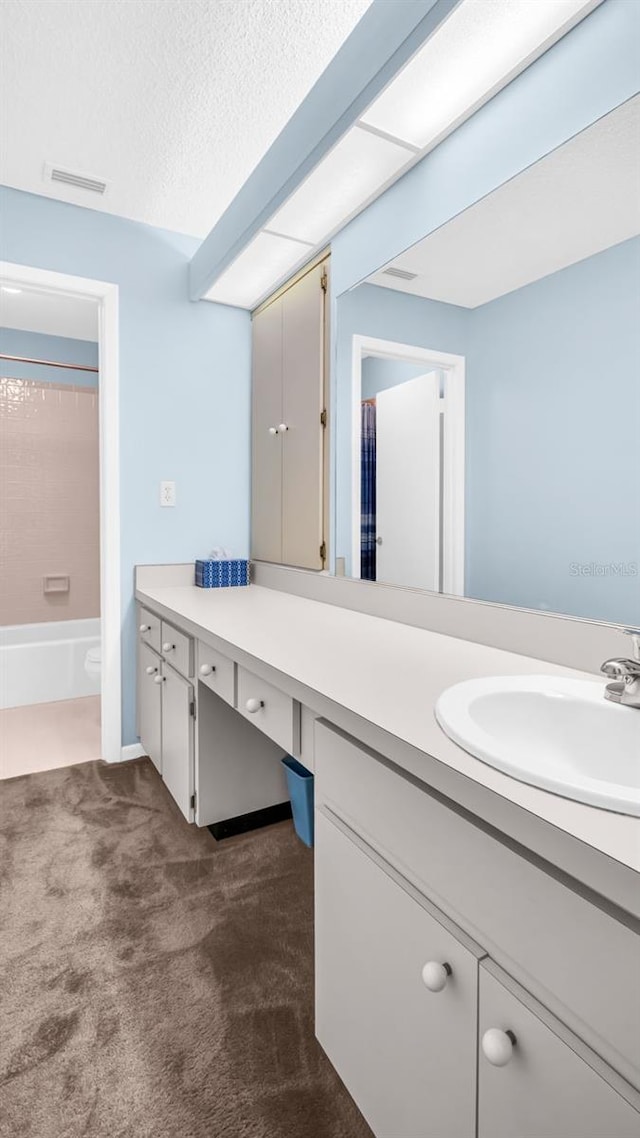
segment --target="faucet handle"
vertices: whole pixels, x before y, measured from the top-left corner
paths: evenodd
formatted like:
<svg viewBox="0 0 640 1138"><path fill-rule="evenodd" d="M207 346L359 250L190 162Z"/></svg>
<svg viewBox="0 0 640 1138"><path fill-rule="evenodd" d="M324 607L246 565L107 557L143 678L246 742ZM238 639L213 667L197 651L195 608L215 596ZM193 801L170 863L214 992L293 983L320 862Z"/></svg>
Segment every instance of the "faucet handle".
<svg viewBox="0 0 640 1138"><path fill-rule="evenodd" d="M626 679L629 673L628 668L632 662L624 658L620 657L610 659L604 662L601 666L601 671L604 675L618 679Z"/></svg>
<svg viewBox="0 0 640 1138"><path fill-rule="evenodd" d="M631 637L633 647L632 648L632 653L633 657L636 661L640 661L640 629L626 628L622 630L624 634Z"/></svg>

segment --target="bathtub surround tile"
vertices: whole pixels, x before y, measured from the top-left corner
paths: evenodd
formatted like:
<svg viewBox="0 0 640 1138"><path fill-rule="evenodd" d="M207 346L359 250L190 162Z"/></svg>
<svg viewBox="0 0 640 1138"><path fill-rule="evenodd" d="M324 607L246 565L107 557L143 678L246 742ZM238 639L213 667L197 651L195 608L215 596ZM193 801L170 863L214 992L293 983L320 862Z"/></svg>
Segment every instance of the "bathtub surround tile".
<svg viewBox="0 0 640 1138"><path fill-rule="evenodd" d="M6 933L0 945L5 958L4 1029L0 1036L0 1089L6 1133L29 1138L126 1138L371 1138L371 1133L313 1036L313 854L297 840L290 822L218 843L208 834L185 823L148 758L123 764L90 763L9 781L0 794L0 830L7 838L1 890Z"/></svg>
<svg viewBox="0 0 640 1138"><path fill-rule="evenodd" d="M74 765L101 758L100 696L90 696L84 698L10 708L0 710L0 780Z"/></svg>
<svg viewBox="0 0 640 1138"><path fill-rule="evenodd" d="M0 485L2 489L2 512L0 528L0 626L86 618L100 615L100 594L98 420L98 390L16 378L0 378ZM43 577L52 574L64 574L70 577L70 589L67 593L44 594Z"/></svg>

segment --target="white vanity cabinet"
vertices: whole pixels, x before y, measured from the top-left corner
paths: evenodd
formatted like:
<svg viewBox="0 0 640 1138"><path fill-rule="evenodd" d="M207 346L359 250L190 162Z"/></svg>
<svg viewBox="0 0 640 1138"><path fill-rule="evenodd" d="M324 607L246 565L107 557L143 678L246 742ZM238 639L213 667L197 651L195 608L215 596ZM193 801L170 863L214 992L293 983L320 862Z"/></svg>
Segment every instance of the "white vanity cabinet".
<svg viewBox="0 0 640 1138"><path fill-rule="evenodd" d="M189 821L193 820L194 768L194 729L195 703L194 688L188 677L193 673L193 639L147 610L140 607L139 614L137 718L139 741L161 775L178 806Z"/></svg>
<svg viewBox="0 0 640 1138"><path fill-rule="evenodd" d="M141 744L160 773L162 773L162 732L161 728L162 704L161 682L157 682L161 676L162 661L159 655L155 652L141 638L138 647L137 729Z"/></svg>
<svg viewBox="0 0 640 1138"><path fill-rule="evenodd" d="M192 820L194 807L194 730L195 702L193 685L164 661L162 669L162 705L161 712L162 734L162 777L173 798L187 820Z"/></svg>
<svg viewBox="0 0 640 1138"><path fill-rule="evenodd" d="M321 720L315 730L316 818L316 1021L318 1038L378 1138L524 1138L630 1138L640 1134L640 1020L637 1014L639 938L631 926L548 873L456 809L453 804L404 777L389 762Z"/></svg>
<svg viewBox="0 0 640 1138"><path fill-rule="evenodd" d="M316 857L316 1036L378 1138L475 1138L475 1088L478 952L471 944L467 947L437 920L426 903L397 881L324 812L318 810L315 827Z"/></svg>
<svg viewBox="0 0 640 1138"><path fill-rule="evenodd" d="M518 991L517 985L490 960L480 965L478 1121L478 1138L582 1138L637 1138L640 1131L640 1115L623 1095L624 1086L596 1055L524 991Z"/></svg>
<svg viewBox="0 0 640 1138"><path fill-rule="evenodd" d="M137 719L140 742L161 775L165 785L187 820L203 827L225 822L287 803L289 797L281 757L299 747L300 706L295 700L237 665L232 659L147 609L139 609ZM150 647L150 636L159 650Z"/></svg>

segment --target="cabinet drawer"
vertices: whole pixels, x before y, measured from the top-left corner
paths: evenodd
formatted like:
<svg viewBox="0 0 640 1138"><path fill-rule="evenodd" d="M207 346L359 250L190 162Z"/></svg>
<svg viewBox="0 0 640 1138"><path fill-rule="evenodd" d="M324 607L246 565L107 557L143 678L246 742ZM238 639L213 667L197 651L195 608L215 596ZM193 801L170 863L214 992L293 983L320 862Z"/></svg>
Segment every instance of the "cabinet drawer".
<svg viewBox="0 0 640 1138"><path fill-rule="evenodd" d="M199 640L197 648L197 679L232 706L235 706L235 667L234 662Z"/></svg>
<svg viewBox="0 0 640 1138"><path fill-rule="evenodd" d="M637 1097L631 1087L626 1087L626 1098L619 1093L622 1081L577 1039L524 992L518 994L517 986L510 982L511 991L500 982L500 970L490 963L480 964L478 1138L604 1138L636 1138L640 1131L640 1115L631 1103ZM505 1032L511 1032L515 1038L510 1057ZM504 1066L496 1066L494 1061L507 1059Z"/></svg>
<svg viewBox="0 0 640 1138"><path fill-rule="evenodd" d="M633 1084L640 1085L640 986L636 981L640 940L633 931L427 792L393 770L379 757L323 723L316 724L315 767L315 792L317 804L325 803L362 834L526 988L553 1010Z"/></svg>
<svg viewBox="0 0 640 1138"><path fill-rule="evenodd" d="M315 847L316 1032L318 1039L378 1138L474 1138L475 1129L476 1030L477 1026L477 958L321 810L316 812ZM421 974L427 962L434 966L447 964L452 971L440 991L429 990Z"/></svg>
<svg viewBox="0 0 640 1138"><path fill-rule="evenodd" d="M184 676L188 678L193 677L193 642L192 638L166 622L162 620L161 627L161 651L164 658L175 669Z"/></svg>
<svg viewBox="0 0 640 1138"><path fill-rule="evenodd" d="M299 747L299 705L287 695L242 667L238 667L237 682L237 710L290 754Z"/></svg>
<svg viewBox="0 0 640 1138"><path fill-rule="evenodd" d="M139 617L139 635L141 640L159 653L161 650L161 622L159 617L143 607L139 607L138 613Z"/></svg>

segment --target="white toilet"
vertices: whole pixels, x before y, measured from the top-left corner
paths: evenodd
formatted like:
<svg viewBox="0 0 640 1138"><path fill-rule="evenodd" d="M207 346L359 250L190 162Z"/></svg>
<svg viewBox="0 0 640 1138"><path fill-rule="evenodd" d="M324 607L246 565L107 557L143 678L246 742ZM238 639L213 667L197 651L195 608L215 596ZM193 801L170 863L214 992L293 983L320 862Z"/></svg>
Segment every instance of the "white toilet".
<svg viewBox="0 0 640 1138"><path fill-rule="evenodd" d="M84 666L87 676L99 685L101 676L101 645L99 644L88 649L85 657Z"/></svg>

